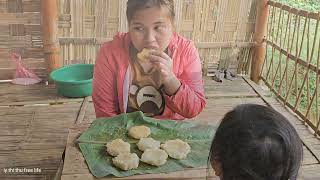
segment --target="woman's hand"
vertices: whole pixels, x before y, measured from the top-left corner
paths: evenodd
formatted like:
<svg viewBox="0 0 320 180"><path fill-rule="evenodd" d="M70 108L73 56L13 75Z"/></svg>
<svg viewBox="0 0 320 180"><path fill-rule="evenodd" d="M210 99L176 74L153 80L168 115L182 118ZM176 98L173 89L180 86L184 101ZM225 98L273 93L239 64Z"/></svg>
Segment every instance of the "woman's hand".
<svg viewBox="0 0 320 180"><path fill-rule="evenodd" d="M157 71L158 72L160 77L162 80L164 87L164 89L167 95L171 95L175 94L181 85L181 83L177 78L173 72L173 62L171 58L165 53L160 51L151 51L149 54L148 58L153 65L153 66Z"/></svg>

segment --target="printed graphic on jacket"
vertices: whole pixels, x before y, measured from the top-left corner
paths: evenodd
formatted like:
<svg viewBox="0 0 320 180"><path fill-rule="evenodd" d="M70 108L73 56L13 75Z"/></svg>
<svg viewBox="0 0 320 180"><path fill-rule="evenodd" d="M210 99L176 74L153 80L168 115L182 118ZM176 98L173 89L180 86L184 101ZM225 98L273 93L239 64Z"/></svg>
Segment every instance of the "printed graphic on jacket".
<svg viewBox="0 0 320 180"><path fill-rule="evenodd" d="M164 109L165 103L164 98L161 91L152 86L148 86L140 87L134 84L130 87L129 101L128 106L128 112L138 111L139 110L145 113L146 116L150 116L161 115Z"/></svg>
<svg viewBox="0 0 320 180"><path fill-rule="evenodd" d="M163 113L165 105L165 100L163 94L161 90L162 84L161 80L157 74L158 74L152 67L151 62L143 62L135 60L131 60L132 72L132 83L130 87L128 102L128 112L141 111L147 116L153 116L160 115ZM136 52L132 52L134 53L133 57L137 57L136 56ZM133 58L131 59L137 59Z"/></svg>

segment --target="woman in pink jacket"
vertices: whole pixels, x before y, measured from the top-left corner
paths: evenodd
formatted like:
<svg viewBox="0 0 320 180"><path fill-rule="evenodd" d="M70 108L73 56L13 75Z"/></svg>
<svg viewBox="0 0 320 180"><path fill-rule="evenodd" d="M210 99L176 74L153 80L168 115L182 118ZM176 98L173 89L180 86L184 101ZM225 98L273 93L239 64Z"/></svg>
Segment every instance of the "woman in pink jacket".
<svg viewBox="0 0 320 180"><path fill-rule="evenodd" d="M128 0L127 7L127 18L129 26L129 33L118 33L112 41L104 43L100 50L95 64L93 84L93 100L97 118L100 117L109 117L127 112L141 111L148 116L160 119L174 119L179 120L187 118L192 118L199 114L205 106L205 101L200 59L197 50L192 42L182 37L174 32L174 13L173 0ZM147 53L139 54L144 49L148 49Z"/></svg>

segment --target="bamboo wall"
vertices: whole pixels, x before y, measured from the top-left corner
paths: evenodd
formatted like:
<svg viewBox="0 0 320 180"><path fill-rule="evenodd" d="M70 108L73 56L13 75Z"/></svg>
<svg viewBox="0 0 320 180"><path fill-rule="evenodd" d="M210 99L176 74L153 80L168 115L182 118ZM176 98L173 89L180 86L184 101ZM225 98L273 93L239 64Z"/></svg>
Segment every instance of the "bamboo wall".
<svg viewBox="0 0 320 180"><path fill-rule="evenodd" d="M204 69L229 68L239 73L246 72L249 68L248 60L250 56L250 51L252 35L254 28L256 5L256 0L176 0L175 4L177 32L194 41L198 47L203 64ZM125 13L127 0L57 0L59 9L59 38L61 50L61 60L64 65L76 63L94 63L97 51L102 43L111 39L117 31L126 32L127 30L126 17ZM14 39L5 45L0 44L0 48L5 47L0 52L0 62L8 62L8 58L7 51L19 45L16 38L23 38L23 40L19 39L19 43L24 43L27 48L33 47L31 55L39 57L37 64L31 63L31 59L25 59L26 65L33 69L37 69L37 73L41 73L45 64L42 59L43 55L40 49L41 45L39 20L40 0L0 0L0 38L4 36L6 40ZM12 35L14 31L4 24L8 21L12 16L12 23L20 23L25 26L32 22L33 31L24 31L25 35L16 37ZM0 79L9 78L12 73L12 62L9 69L7 64L1 64ZM8 12L10 1L15 1L20 6L14 6L10 5L11 9L22 6L22 14L16 10ZM32 40L37 39L39 42L36 51ZM19 15L23 15L24 21L19 20ZM1 28L7 27L7 31L2 31ZM32 10L32 15L26 13ZM2 71L6 67L6 72Z"/></svg>
<svg viewBox="0 0 320 180"><path fill-rule="evenodd" d="M11 79L14 73L15 68L15 64L10 58L9 51L18 51L22 53L22 58L24 58L24 62L27 67L34 70L39 76L46 76L46 64L43 58L44 56L42 48L41 32L40 19L40 0L0 0L0 79Z"/></svg>

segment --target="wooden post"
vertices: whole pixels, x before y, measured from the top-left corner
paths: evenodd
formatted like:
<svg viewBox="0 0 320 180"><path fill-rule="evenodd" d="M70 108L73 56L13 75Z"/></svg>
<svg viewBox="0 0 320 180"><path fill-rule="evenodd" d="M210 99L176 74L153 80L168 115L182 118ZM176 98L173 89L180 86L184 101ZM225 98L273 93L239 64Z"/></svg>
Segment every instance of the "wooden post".
<svg viewBox="0 0 320 180"><path fill-rule="evenodd" d="M269 10L267 2L269 1L267 0L258 0L257 3L257 14L255 28L255 32L254 34L253 41L257 44L254 46L252 59L251 74L251 78L255 83L259 83L261 73L263 64L265 58L266 50L266 44L264 41L265 37L266 39L267 31L267 27Z"/></svg>
<svg viewBox="0 0 320 180"><path fill-rule="evenodd" d="M60 55L58 35L58 13L57 0L41 0L41 24L43 36L43 45L45 57L45 59L47 63L47 69L48 73L57 68L61 67L62 64L60 59Z"/></svg>

